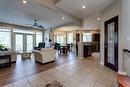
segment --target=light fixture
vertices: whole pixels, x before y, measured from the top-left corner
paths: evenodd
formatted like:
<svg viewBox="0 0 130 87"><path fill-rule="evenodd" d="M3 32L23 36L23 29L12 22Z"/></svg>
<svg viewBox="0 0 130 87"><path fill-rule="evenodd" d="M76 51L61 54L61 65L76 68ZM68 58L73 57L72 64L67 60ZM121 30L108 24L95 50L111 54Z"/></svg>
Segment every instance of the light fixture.
<svg viewBox="0 0 130 87"><path fill-rule="evenodd" d="M100 19L101 18L97 18L98 22Z"/></svg>
<svg viewBox="0 0 130 87"><path fill-rule="evenodd" d="M13 22L9 21L10 24Z"/></svg>
<svg viewBox="0 0 130 87"><path fill-rule="evenodd" d="M26 0L22 0L22 3L25 4L28 2Z"/></svg>
<svg viewBox="0 0 130 87"><path fill-rule="evenodd" d="M62 17L62 19L65 19L65 17Z"/></svg>
<svg viewBox="0 0 130 87"><path fill-rule="evenodd" d="M84 5L82 5L82 9L85 9L87 7Z"/></svg>

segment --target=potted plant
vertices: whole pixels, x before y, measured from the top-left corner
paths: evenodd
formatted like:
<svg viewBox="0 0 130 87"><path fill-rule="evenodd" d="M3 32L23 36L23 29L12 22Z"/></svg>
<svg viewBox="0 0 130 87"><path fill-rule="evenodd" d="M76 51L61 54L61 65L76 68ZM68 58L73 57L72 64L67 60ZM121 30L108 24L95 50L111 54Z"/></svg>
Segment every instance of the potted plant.
<svg viewBox="0 0 130 87"><path fill-rule="evenodd" d="M0 51L7 51L8 50L4 45L0 44Z"/></svg>

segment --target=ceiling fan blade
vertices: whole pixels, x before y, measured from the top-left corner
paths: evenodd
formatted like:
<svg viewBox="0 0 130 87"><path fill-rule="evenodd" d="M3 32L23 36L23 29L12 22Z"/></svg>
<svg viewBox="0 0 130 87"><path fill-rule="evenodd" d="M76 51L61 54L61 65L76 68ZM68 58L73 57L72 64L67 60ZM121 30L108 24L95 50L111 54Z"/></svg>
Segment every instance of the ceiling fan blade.
<svg viewBox="0 0 130 87"><path fill-rule="evenodd" d="M40 25L38 26L41 28L46 28L44 26Z"/></svg>

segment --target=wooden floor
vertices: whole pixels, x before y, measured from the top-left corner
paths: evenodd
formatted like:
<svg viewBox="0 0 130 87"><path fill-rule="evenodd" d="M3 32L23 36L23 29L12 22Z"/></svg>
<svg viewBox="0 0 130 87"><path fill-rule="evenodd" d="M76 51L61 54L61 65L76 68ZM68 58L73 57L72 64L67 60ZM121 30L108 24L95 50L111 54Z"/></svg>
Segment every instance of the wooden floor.
<svg viewBox="0 0 130 87"><path fill-rule="evenodd" d="M67 63L76 59L77 58L75 53L73 52L72 52L67 55L60 54L59 56L57 53L56 60L57 61L43 65L35 62L33 56L32 59L22 60L21 59L20 55L17 56L17 62L10 67L5 68L1 69L0 70L0 87L6 84L10 83L14 81L16 81L20 79L25 78L27 76L28 76L44 71L57 66L62 64Z"/></svg>

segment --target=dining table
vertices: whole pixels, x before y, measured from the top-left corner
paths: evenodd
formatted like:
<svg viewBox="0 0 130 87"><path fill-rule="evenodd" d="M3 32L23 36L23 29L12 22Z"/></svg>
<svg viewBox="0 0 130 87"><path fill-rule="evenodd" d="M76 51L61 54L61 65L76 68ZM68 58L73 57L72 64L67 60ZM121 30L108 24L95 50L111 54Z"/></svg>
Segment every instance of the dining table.
<svg viewBox="0 0 130 87"><path fill-rule="evenodd" d="M60 45L60 50L63 50L61 51L60 52L60 53L63 52L61 53L66 54L68 51L68 45Z"/></svg>

